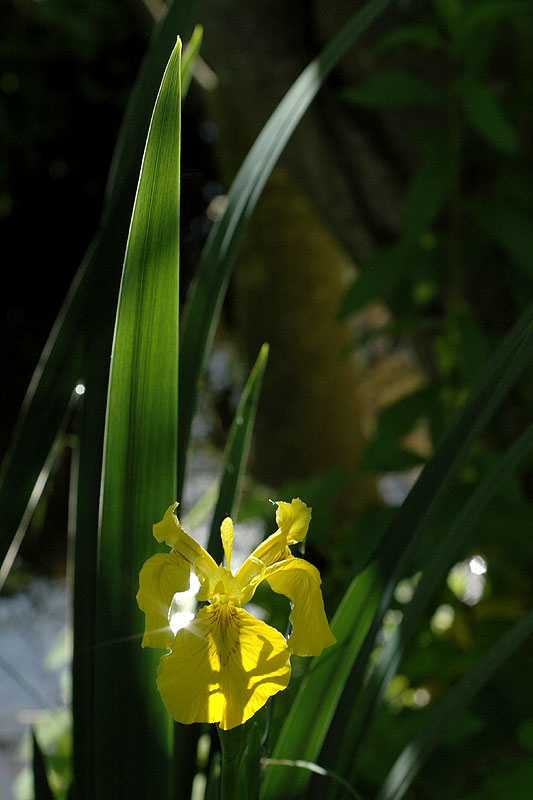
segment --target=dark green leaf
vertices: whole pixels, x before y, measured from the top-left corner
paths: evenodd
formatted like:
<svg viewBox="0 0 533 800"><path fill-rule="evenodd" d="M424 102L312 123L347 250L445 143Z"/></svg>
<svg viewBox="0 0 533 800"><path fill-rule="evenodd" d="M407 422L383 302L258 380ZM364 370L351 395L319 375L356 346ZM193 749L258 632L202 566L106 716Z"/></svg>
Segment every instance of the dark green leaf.
<svg viewBox="0 0 533 800"><path fill-rule="evenodd" d="M33 753L33 779L35 800L54 800L54 796L51 790L48 781L45 760L33 730L32 729Z"/></svg>
<svg viewBox="0 0 533 800"><path fill-rule="evenodd" d="M516 265L529 277L533 277L533 226L531 220L523 211L515 205L510 205L503 200L499 202L488 200L476 202L472 207L477 223L485 235L497 243Z"/></svg>
<svg viewBox="0 0 533 800"><path fill-rule="evenodd" d="M379 108L400 108L406 106L435 106L444 104L444 98L441 92L425 80L403 70L382 70L372 75L363 83L354 87L348 87L342 91L342 98L350 103Z"/></svg>
<svg viewBox="0 0 533 800"><path fill-rule="evenodd" d="M340 311L340 316L343 317L358 310L364 305L372 300L385 297L404 277L408 269L408 254L402 246L396 245L389 248L378 251L361 270L345 294Z"/></svg>
<svg viewBox="0 0 533 800"><path fill-rule="evenodd" d="M516 151L518 144L517 135L512 125L506 118L496 96L489 86L472 75L464 75L454 83L455 92L463 108L467 124L490 144L498 150L510 155Z"/></svg>
<svg viewBox="0 0 533 800"><path fill-rule="evenodd" d="M445 49L445 42L437 28L431 25L422 23L413 23L412 25L397 27L383 35L374 46L373 50L376 55L380 55L391 50L395 50L401 47L413 45L426 50Z"/></svg>
<svg viewBox="0 0 533 800"><path fill-rule="evenodd" d="M258 800L259 796L260 778L261 734L259 724L254 720L250 730L247 744L241 760L238 778L238 797L242 800Z"/></svg>
<svg viewBox="0 0 533 800"><path fill-rule="evenodd" d="M421 165L410 179L405 200L403 228L401 234L401 241L407 245L417 243L422 235L428 230L445 205L454 176L454 167L450 158L447 142L437 138L427 148L425 156Z"/></svg>
<svg viewBox="0 0 533 800"><path fill-rule="evenodd" d="M531 9L529 3L518 0L484 0L482 3L466 4L455 28L455 42L463 52L467 49L472 38L481 36L479 28L488 24L493 24L508 18L517 16Z"/></svg>

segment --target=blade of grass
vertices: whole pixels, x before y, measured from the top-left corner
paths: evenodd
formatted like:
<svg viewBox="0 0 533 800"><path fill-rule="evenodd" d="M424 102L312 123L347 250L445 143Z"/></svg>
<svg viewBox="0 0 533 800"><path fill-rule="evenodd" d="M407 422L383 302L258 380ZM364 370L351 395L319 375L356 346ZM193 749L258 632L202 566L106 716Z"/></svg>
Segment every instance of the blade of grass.
<svg viewBox="0 0 533 800"><path fill-rule="evenodd" d="M223 552L220 534L220 526L223 520L227 516L233 517L239 498L238 489L248 457L252 433L258 401L268 357L268 345L264 344L253 367L240 399L229 434L224 457L224 465L218 498L213 515L208 543L208 550L218 564L222 562Z"/></svg>
<svg viewBox="0 0 533 800"><path fill-rule="evenodd" d="M360 626L360 608L346 601L360 577L354 579L333 620L333 629L339 644L319 659L320 673L304 680L276 743L273 754L275 758L317 762L345 777L350 767L343 762L340 769L336 758L340 741L329 732L343 730L346 720L347 709L353 709L382 618L399 578L405 573L418 536L427 523L464 459L469 448L505 393L514 383L533 357L533 340L532 329L533 311L532 307L527 310L504 340L483 372L455 423L423 472L396 516L380 547L377 559L373 564L372 580L364 593L375 600L365 604L366 611L373 617L354 647L346 652L347 663L339 670L339 653L351 631L358 631ZM262 798L273 800L283 791L292 793L286 798L302 796L306 790L308 775L303 772L300 781L281 767L275 772L267 773L262 786ZM327 696L330 707L323 711ZM342 628L346 633L341 636L336 632ZM317 697L320 701L317 714Z"/></svg>
<svg viewBox="0 0 533 800"><path fill-rule="evenodd" d="M59 431L55 439L34 487L14 536L5 554L4 560L0 568L0 592L7 578L34 513L46 485L51 472L65 445L65 430L66 422L70 419L75 400L75 394L68 407Z"/></svg>
<svg viewBox="0 0 533 800"><path fill-rule="evenodd" d="M153 552L151 527L175 496L177 433L177 380L179 288L179 165L180 143L180 69L181 43L179 39L168 62L155 104L143 158L126 251L112 355L106 423L97 581L94 717L95 797L170 797L171 724L155 688L156 666L159 654L143 652L140 647L142 619L134 601L141 565Z"/></svg>
<svg viewBox="0 0 533 800"><path fill-rule="evenodd" d="M213 227L203 251L200 266L186 308L180 348L180 385L190 387L190 391L180 399L179 426L180 451L178 455L178 494L181 495L185 474L186 453L196 402L196 391L217 322L220 309L246 223L255 206L267 179L290 137L324 81L354 41L391 2L391 0L370 0L354 15L331 41L317 58L313 60L294 83L270 118L245 159L228 193L227 207L223 216Z"/></svg>
<svg viewBox="0 0 533 800"><path fill-rule="evenodd" d="M54 800L54 796L50 788L48 781L45 761L44 756L38 742L34 731L32 729L33 755L33 778L34 794L35 800Z"/></svg>
<svg viewBox="0 0 533 800"><path fill-rule="evenodd" d="M494 674L497 670L527 638L533 634L533 612L530 612L497 641L489 650L459 681L443 698L428 721L414 738L404 749L393 766L386 780L377 796L376 800L400 800L408 789L430 754L441 738L449 722L457 715L466 709L475 695Z"/></svg>

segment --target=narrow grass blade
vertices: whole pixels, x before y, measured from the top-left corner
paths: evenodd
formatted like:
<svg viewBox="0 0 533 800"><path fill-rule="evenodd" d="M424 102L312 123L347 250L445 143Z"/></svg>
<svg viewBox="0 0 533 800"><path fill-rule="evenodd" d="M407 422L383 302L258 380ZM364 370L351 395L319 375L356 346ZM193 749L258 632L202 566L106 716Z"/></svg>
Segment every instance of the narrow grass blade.
<svg viewBox="0 0 533 800"><path fill-rule="evenodd" d="M316 663L320 671L313 669L304 680L276 744L273 755L277 758L302 759L319 763L345 777L350 771L350 765L343 760L339 766L339 731L345 730L347 709L353 709L384 612L388 607L398 579L406 572L416 542L464 459L469 448L505 393L514 383L533 357L533 307L528 309L502 343L482 374L457 420L425 469L398 513L367 573L370 577L359 602L347 602L362 576L355 577L333 620L333 630L340 644L325 653ZM287 798L305 795L308 775L303 773L300 783L282 767L267 774L262 787L262 798L273 800L289 787L291 793ZM361 605L372 620L361 627ZM350 641L351 632L356 636L352 647L345 648L345 641Z"/></svg>
<svg viewBox="0 0 533 800"><path fill-rule="evenodd" d="M85 255L45 346L27 392L9 450L4 459L0 476L0 564L2 564L22 520L68 408L76 383L100 378L95 360L104 365L106 383L122 264L133 202L146 134L160 78L178 32L188 38L198 0L176 0L169 7L164 17L154 30L152 41L128 105L116 150L106 193L107 200L98 234ZM100 470L101 459L94 462Z"/></svg>
<svg viewBox="0 0 533 800"><path fill-rule="evenodd" d="M391 0L370 0L353 16L316 59L311 62L291 87L263 129L242 165L228 194L227 208L221 220L215 224L204 249L200 266L186 310L180 349L180 385L189 387L190 391L180 399L179 429L180 449L178 457L178 489L180 495L184 480L186 454L196 402L196 391L215 328L231 271L246 223L255 206L267 179L290 137L324 81L352 43L391 2Z"/></svg>
<svg viewBox="0 0 533 800"><path fill-rule="evenodd" d="M339 784L346 797L353 797L357 800L363 800L362 798L346 780L340 776L314 763L300 760L273 759L265 758L262 764L267 767L277 766L301 769L307 770L312 773L321 776Z"/></svg>
<svg viewBox="0 0 533 800"><path fill-rule="evenodd" d="M518 622L492 646L489 650L460 680L446 695L435 710L429 720L402 752L392 768L376 800L400 800L408 789L444 733L447 725L455 716L466 710L475 695L500 667L525 640L533 634L533 611Z"/></svg>
<svg viewBox="0 0 533 800"><path fill-rule="evenodd" d="M179 39L168 62L154 108L140 175L126 251L113 348L106 423L97 585L94 719L95 797L114 796L162 798L170 796L171 724L155 688L156 666L159 655L140 650L142 616L136 606L135 597L141 565L153 552L151 526L175 497L177 433L177 380L179 289L179 164L180 142L180 67L181 45Z"/></svg>
<svg viewBox="0 0 533 800"><path fill-rule="evenodd" d="M46 769L45 760L34 731L32 729L33 755L33 776L34 794L35 800L54 800L54 796L51 790L48 782Z"/></svg>
<svg viewBox="0 0 533 800"><path fill-rule="evenodd" d="M214 512L209 534L208 550L217 563L222 562L223 553L220 535L220 525L226 516L233 516L238 500L238 491L243 472L247 461L258 401L268 357L268 345L264 344L261 349L244 389L231 427L225 452L222 478L217 502Z"/></svg>
<svg viewBox="0 0 533 800"><path fill-rule="evenodd" d="M4 544L7 548L3 562L0 567L0 592L10 571L38 503L52 470L64 447L65 441L65 428L64 423L70 418L73 402L68 407L62 424L50 451L47 457L30 496L26 507L14 536L10 535L5 538Z"/></svg>

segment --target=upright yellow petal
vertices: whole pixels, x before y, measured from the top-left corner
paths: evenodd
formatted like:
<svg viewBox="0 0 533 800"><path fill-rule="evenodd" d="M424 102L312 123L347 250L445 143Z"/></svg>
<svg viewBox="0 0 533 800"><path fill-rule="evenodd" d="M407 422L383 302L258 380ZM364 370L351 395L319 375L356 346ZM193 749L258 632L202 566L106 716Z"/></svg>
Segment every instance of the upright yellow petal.
<svg viewBox="0 0 533 800"><path fill-rule="evenodd" d="M139 580L139 590L136 598L139 607L145 614L145 631L142 642L142 647L168 648L175 637L169 626L168 614L174 593L185 591L189 588L190 580L190 564L173 551L169 553L158 553L147 560L140 571Z"/></svg>
<svg viewBox="0 0 533 800"><path fill-rule="evenodd" d="M229 729L243 723L265 704L269 697L287 687L290 676L289 652L284 638L279 632L253 617L242 609L226 603L216 603L201 608L191 624L178 632L174 640L171 653L162 657L159 665L157 684L164 703L171 715L181 723L204 722L219 722L222 729Z"/></svg>
<svg viewBox="0 0 533 800"><path fill-rule="evenodd" d="M311 517L311 508L307 507L298 497L289 503L281 501L277 503L278 508L276 514L278 530L258 545L238 570L235 576L242 593L242 604L249 602L253 595L257 586L263 578L265 568L292 556L288 546L301 541L306 535Z"/></svg>
<svg viewBox="0 0 533 800"><path fill-rule="evenodd" d="M213 575L217 568L217 564L204 548L185 532L174 512L178 504L174 503L165 513L162 521L153 525L153 534L159 543L164 541L171 547L183 558L189 562L202 584Z"/></svg>
<svg viewBox="0 0 533 800"><path fill-rule="evenodd" d="M223 521L220 528L222 542L226 563L226 568L231 571L231 565L230 567L234 535L233 528L233 523L230 517L226 517Z"/></svg>
<svg viewBox="0 0 533 800"><path fill-rule="evenodd" d="M294 498L290 503L281 501L277 502L276 522L280 531L286 536L288 545L292 545L305 539L311 518L312 509L298 498Z"/></svg>
<svg viewBox="0 0 533 800"><path fill-rule="evenodd" d="M258 584L264 577L265 568L281 560L285 559L291 555L285 535L281 532L277 532L258 545L237 571L235 577L243 595L242 605L250 601Z"/></svg>
<svg viewBox="0 0 533 800"><path fill-rule="evenodd" d="M320 585L321 579L318 570L308 562L302 559L292 557L284 561L279 562L266 570L265 577L274 591L285 595L290 599L293 606L290 616L292 631L287 643L290 651L302 656L318 656L324 648L337 642L331 631L326 617Z"/></svg>

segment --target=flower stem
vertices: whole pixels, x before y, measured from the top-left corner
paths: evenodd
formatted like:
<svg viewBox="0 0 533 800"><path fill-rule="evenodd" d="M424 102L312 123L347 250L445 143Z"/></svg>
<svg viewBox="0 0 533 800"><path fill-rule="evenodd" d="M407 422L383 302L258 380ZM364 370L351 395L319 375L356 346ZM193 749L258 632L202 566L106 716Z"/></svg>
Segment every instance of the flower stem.
<svg viewBox="0 0 533 800"><path fill-rule="evenodd" d="M234 800L237 796L237 782L240 763L246 744L247 737L243 725L240 725L230 730L223 730L218 726L218 733L221 745L222 760L221 765L221 785L220 800Z"/></svg>

